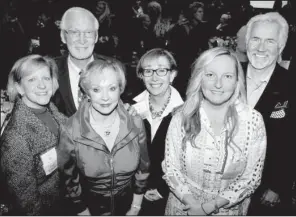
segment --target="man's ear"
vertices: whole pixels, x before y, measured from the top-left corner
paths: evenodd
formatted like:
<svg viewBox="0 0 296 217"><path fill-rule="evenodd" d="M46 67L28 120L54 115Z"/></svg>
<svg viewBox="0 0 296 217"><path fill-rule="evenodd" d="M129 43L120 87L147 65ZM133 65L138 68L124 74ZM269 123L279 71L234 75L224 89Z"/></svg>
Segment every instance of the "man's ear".
<svg viewBox="0 0 296 217"><path fill-rule="evenodd" d="M170 83L173 83L174 80L177 75L177 71L176 70L172 70L170 73Z"/></svg>
<svg viewBox="0 0 296 217"><path fill-rule="evenodd" d="M96 34L95 43L97 43L99 36L98 31L97 29Z"/></svg>
<svg viewBox="0 0 296 217"><path fill-rule="evenodd" d="M65 34L64 30L61 30L60 33L61 40L65 45L66 43Z"/></svg>
<svg viewBox="0 0 296 217"><path fill-rule="evenodd" d="M284 49L284 46L281 46L279 49L279 55L281 55Z"/></svg>

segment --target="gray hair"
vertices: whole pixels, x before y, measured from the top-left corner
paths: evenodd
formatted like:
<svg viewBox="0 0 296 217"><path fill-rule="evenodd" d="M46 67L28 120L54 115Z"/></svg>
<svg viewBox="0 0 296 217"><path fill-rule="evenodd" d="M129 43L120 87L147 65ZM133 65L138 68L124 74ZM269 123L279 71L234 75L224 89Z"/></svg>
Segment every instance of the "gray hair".
<svg viewBox="0 0 296 217"><path fill-rule="evenodd" d="M63 15L61 19L60 28L61 30L65 30L66 28L66 21L67 23L66 19L69 15L70 14L74 12L78 12L87 14L92 19L93 19L95 25L95 29L98 30L99 28L99 23L96 17L88 10L84 8L78 7L73 7L69 9L63 14Z"/></svg>
<svg viewBox="0 0 296 217"><path fill-rule="evenodd" d="M17 90L16 85L19 84L24 76L33 72L41 68L42 67L48 67L50 72L51 77L53 80L53 96L59 86L58 83L58 75L57 77L58 68L54 60L55 59L50 58L50 57L33 54L34 55L30 55L23 57L16 61L11 70L8 76L7 93L11 102L14 102L16 98L19 94Z"/></svg>
<svg viewBox="0 0 296 217"><path fill-rule="evenodd" d="M261 14L257 15L251 18L247 24L246 37L246 42L247 44L250 38L251 31L255 22L265 22L276 23L280 26L279 35L279 46L282 52L286 44L288 38L289 26L285 18L282 16L277 12L267 12L269 13Z"/></svg>

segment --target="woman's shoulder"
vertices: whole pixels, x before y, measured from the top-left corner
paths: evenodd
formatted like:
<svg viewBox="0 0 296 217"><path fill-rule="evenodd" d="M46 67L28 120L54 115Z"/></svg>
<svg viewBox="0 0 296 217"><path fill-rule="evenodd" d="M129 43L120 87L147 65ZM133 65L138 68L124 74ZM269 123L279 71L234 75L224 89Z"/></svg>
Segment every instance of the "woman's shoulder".
<svg viewBox="0 0 296 217"><path fill-rule="evenodd" d="M24 134L25 136L28 132L28 130L24 128L17 124L17 121L14 119L16 118L12 116L3 132L1 136L0 145L1 148L4 148L4 143L6 148L12 146L16 146L17 142L18 143L24 144L25 142Z"/></svg>
<svg viewBox="0 0 296 217"><path fill-rule="evenodd" d="M182 122L183 117L182 116L181 106L180 106L176 108L171 112L172 117L171 122L172 123L177 124L181 124Z"/></svg>
<svg viewBox="0 0 296 217"><path fill-rule="evenodd" d="M260 121L262 120L263 122L263 118L260 112L255 109L249 105L245 104L246 103L242 103L237 106L237 108L238 112L241 117L248 120L255 120Z"/></svg>
<svg viewBox="0 0 296 217"><path fill-rule="evenodd" d="M50 109L52 112L52 114L54 117L55 118L62 124L66 122L68 120L68 116L67 118L63 113L61 113L58 109L54 104L55 103L50 102L50 106L49 104Z"/></svg>
<svg viewBox="0 0 296 217"><path fill-rule="evenodd" d="M144 126L142 117L140 115L136 114L137 115L130 115L131 119L136 127L139 128L143 127Z"/></svg>

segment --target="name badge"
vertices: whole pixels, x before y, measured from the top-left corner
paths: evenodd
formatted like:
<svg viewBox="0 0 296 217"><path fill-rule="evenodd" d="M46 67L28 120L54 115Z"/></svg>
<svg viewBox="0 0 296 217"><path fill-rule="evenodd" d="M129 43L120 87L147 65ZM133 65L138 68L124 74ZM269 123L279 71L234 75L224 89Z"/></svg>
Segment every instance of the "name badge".
<svg viewBox="0 0 296 217"><path fill-rule="evenodd" d="M52 148L46 152L44 154L40 155L43 165L43 169L44 169L46 175L48 175L50 174L57 169L57 158L56 147Z"/></svg>

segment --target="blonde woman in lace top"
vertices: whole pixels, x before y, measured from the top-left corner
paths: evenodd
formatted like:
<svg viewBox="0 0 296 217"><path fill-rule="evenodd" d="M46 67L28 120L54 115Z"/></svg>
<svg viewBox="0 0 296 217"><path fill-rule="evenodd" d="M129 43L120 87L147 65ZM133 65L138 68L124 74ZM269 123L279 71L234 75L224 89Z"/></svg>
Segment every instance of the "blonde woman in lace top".
<svg viewBox="0 0 296 217"><path fill-rule="evenodd" d="M245 104L246 99L243 73L237 57L230 51L222 47L217 47L204 52L194 63L191 77L186 94L186 101L173 117L169 127L166 139L165 159L162 164L165 175L164 177L171 189L166 208L166 215L246 215L252 193L259 186L265 157L266 145L266 135L264 123L261 114Z"/></svg>

